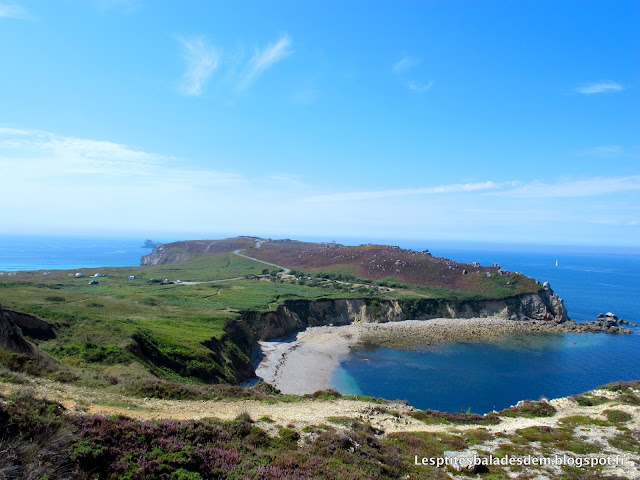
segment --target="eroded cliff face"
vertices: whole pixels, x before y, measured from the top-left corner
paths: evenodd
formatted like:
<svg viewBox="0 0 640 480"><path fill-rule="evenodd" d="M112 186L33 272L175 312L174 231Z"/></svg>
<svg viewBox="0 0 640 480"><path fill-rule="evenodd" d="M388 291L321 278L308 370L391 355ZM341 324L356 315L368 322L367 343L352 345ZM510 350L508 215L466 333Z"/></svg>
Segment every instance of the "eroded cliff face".
<svg viewBox="0 0 640 480"><path fill-rule="evenodd" d="M177 263L183 263L193 258L193 255L188 251L184 250L184 251L176 249L171 250L164 245L161 245L154 248L150 254L144 255L141 258L141 266L153 266Z"/></svg>
<svg viewBox="0 0 640 480"><path fill-rule="evenodd" d="M274 312L261 313L253 312L243 312L241 318L260 341L280 337L311 326L330 325L344 325L352 323L380 323L412 319L419 320L437 318L464 318L498 316L508 319L521 320L533 319L561 323L568 319L562 299L549 289L533 294L525 294L500 300L450 300L421 298L396 300L356 299L288 300Z"/></svg>
<svg viewBox="0 0 640 480"><path fill-rule="evenodd" d="M23 334L33 338L46 340L47 339L57 338L56 337L53 326L44 320L34 315L22 312L7 310L4 311L9 316L16 326L20 328Z"/></svg>
<svg viewBox="0 0 640 480"><path fill-rule="evenodd" d="M522 316L531 319L552 321L560 323L568 320L567 312L562 299L554 291L547 287L536 294L521 295L519 305L514 305L517 309L517 313Z"/></svg>
<svg viewBox="0 0 640 480"><path fill-rule="evenodd" d="M12 319L10 313L0 306L0 349L6 349L12 352L30 354L34 352L33 346L26 340L24 338L21 330Z"/></svg>

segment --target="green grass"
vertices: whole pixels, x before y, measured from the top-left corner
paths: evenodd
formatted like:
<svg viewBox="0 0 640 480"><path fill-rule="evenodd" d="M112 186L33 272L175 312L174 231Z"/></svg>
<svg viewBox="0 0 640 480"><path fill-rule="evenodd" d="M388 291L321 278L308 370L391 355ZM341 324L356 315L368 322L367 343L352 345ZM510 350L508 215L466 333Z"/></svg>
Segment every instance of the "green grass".
<svg viewBox="0 0 640 480"><path fill-rule="evenodd" d="M629 413L615 409L609 409L602 412L607 418L609 422L617 424L621 423L625 423L631 420L634 417Z"/></svg>
<svg viewBox="0 0 640 480"><path fill-rule="evenodd" d="M588 394L584 394L580 395L575 395L569 398L574 400L578 405L583 406L594 406L602 404L608 402L609 400L608 398L601 396L594 395Z"/></svg>
<svg viewBox="0 0 640 480"><path fill-rule="evenodd" d="M46 278L39 272L21 272L14 277L0 279L0 303L3 307L34 314L53 324L58 338L37 342L39 347L67 365L117 377L123 372L140 376L156 375L173 380L236 381L239 369L250 370L247 345L235 345L238 338L230 339L225 330L245 311L262 312L274 311L288 299L353 298L355 293L259 279L244 279L262 271L264 264L228 253L202 256L184 264L153 267L129 267L82 270L84 278L75 277L75 271L53 271ZM194 285L161 283L163 279L207 282ZM98 278L99 285L89 285L90 276L97 271L107 276ZM215 283L210 281L238 277L242 279Z"/></svg>
<svg viewBox="0 0 640 480"><path fill-rule="evenodd" d="M591 425L602 426L608 426L611 424L609 422L586 416L580 415L573 415L575 416L563 417L558 420L560 424L570 426L587 426Z"/></svg>
<svg viewBox="0 0 640 480"><path fill-rule="evenodd" d="M528 418L545 417L551 417L556 413L556 409L549 403L545 401L540 401L536 402L527 400L522 402L518 405L504 410L498 413L501 415L509 417L524 417Z"/></svg>
<svg viewBox="0 0 640 480"><path fill-rule="evenodd" d="M613 447L624 451L633 452L640 455L640 441L629 432L625 432L616 435L616 436L608 440L609 444Z"/></svg>

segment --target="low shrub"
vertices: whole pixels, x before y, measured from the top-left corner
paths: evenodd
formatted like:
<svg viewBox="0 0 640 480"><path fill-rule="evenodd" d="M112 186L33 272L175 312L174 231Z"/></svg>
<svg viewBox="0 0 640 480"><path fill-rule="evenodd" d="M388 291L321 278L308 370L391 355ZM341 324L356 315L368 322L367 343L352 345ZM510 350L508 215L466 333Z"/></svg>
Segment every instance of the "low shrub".
<svg viewBox="0 0 640 480"><path fill-rule="evenodd" d="M540 417L552 417L558 410L545 400L536 402L527 400L517 403L519 404L499 412L499 415L510 417L525 417L529 418Z"/></svg>
<svg viewBox="0 0 640 480"><path fill-rule="evenodd" d="M640 380L636 380L632 381L619 381L610 383L603 386L598 387L598 390L602 389L607 390L614 392L619 392L626 391L630 389L640 390Z"/></svg>
<svg viewBox="0 0 640 480"><path fill-rule="evenodd" d="M494 425L500 423L500 419L498 415L494 413L490 413L486 415L481 415L469 413L454 413L442 412L434 410L415 410L410 412L410 416L427 424L435 424L446 423L459 424Z"/></svg>
<svg viewBox="0 0 640 480"><path fill-rule="evenodd" d="M333 389L328 389L317 391L312 394L303 395L304 397L316 399L326 400L330 400L337 399L342 397L341 393Z"/></svg>
<svg viewBox="0 0 640 480"><path fill-rule="evenodd" d="M64 302L67 300L63 297L61 296L48 296L43 299L50 302L61 303L59 302Z"/></svg>
<svg viewBox="0 0 640 480"><path fill-rule="evenodd" d="M626 423L634 417L628 413L621 410L613 409L608 410L604 410L603 413L607 418L608 421L612 423Z"/></svg>
<svg viewBox="0 0 640 480"><path fill-rule="evenodd" d="M596 406L607 402L608 398L602 396L583 394L581 395L577 395L570 397L573 400L580 406Z"/></svg>

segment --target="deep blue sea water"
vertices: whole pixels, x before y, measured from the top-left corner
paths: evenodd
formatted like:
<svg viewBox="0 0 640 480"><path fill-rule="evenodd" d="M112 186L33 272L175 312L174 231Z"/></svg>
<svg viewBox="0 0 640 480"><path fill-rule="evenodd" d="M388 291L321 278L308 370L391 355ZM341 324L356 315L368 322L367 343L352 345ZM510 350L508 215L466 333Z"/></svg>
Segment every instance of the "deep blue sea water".
<svg viewBox="0 0 640 480"><path fill-rule="evenodd" d="M45 237L23 236L0 236L0 272L6 272L22 270L47 270L131 266L140 265L140 257L151 252L149 248L141 248L145 239L82 238L78 237Z"/></svg>
<svg viewBox="0 0 640 480"><path fill-rule="evenodd" d="M640 379L640 328L635 328L633 335L581 334L517 336L503 341L471 344L451 343L409 351L378 347L359 347L344 358L332 377L332 386L342 392L405 400L416 407L451 411L470 410L479 413L506 408L523 399L553 398L579 393L612 381ZM500 249L444 248L431 248L432 254L463 262L479 261L483 266L498 263L506 270L520 271L541 281L549 281L552 287L564 300L571 318L580 321L594 320L598 313L612 311L620 317L640 324L640 254L572 253L565 248L554 251L550 247L540 251L518 251L516 246L507 251ZM420 250L420 245L400 245Z"/></svg>

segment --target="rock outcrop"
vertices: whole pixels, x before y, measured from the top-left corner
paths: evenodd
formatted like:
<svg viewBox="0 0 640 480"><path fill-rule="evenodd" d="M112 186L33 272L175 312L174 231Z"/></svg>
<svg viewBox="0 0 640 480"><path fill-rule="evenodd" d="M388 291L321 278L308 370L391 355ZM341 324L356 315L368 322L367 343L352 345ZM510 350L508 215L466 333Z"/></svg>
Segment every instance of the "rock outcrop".
<svg viewBox="0 0 640 480"><path fill-rule="evenodd" d="M16 324L9 313L0 306L0 349L6 349L12 352L27 354L34 354L34 347L23 337L21 329Z"/></svg>
<svg viewBox="0 0 640 480"><path fill-rule="evenodd" d="M182 241L157 245L150 254L141 256L141 266L152 266L184 263L206 254L210 254L229 253L239 249L246 249L255 245L256 239L252 237L239 237L230 239L212 240Z"/></svg>
<svg viewBox="0 0 640 480"><path fill-rule="evenodd" d="M541 290L536 294L525 294L498 300L454 300L419 298L392 300L383 300L366 298L352 299L287 300L273 312L242 312L241 317L243 321L259 339L263 340L280 337L311 326L330 325L344 325L352 323L380 323L412 319L417 320L424 320L436 318L463 318L499 316L506 319L546 321L558 324L568 321L566 309L561 299L551 290Z"/></svg>
<svg viewBox="0 0 640 480"><path fill-rule="evenodd" d="M51 339L56 337L53 326L44 320L34 315L26 313L8 310L5 311L11 319L21 330L24 335L34 338L44 340Z"/></svg>
<svg viewBox="0 0 640 480"><path fill-rule="evenodd" d="M614 313L609 312L606 314L599 314L596 320L588 322L584 322L576 325L575 331L582 332L603 332L617 334L631 334L632 332L629 328L625 328L620 325L628 325L636 328L637 324L618 318Z"/></svg>

